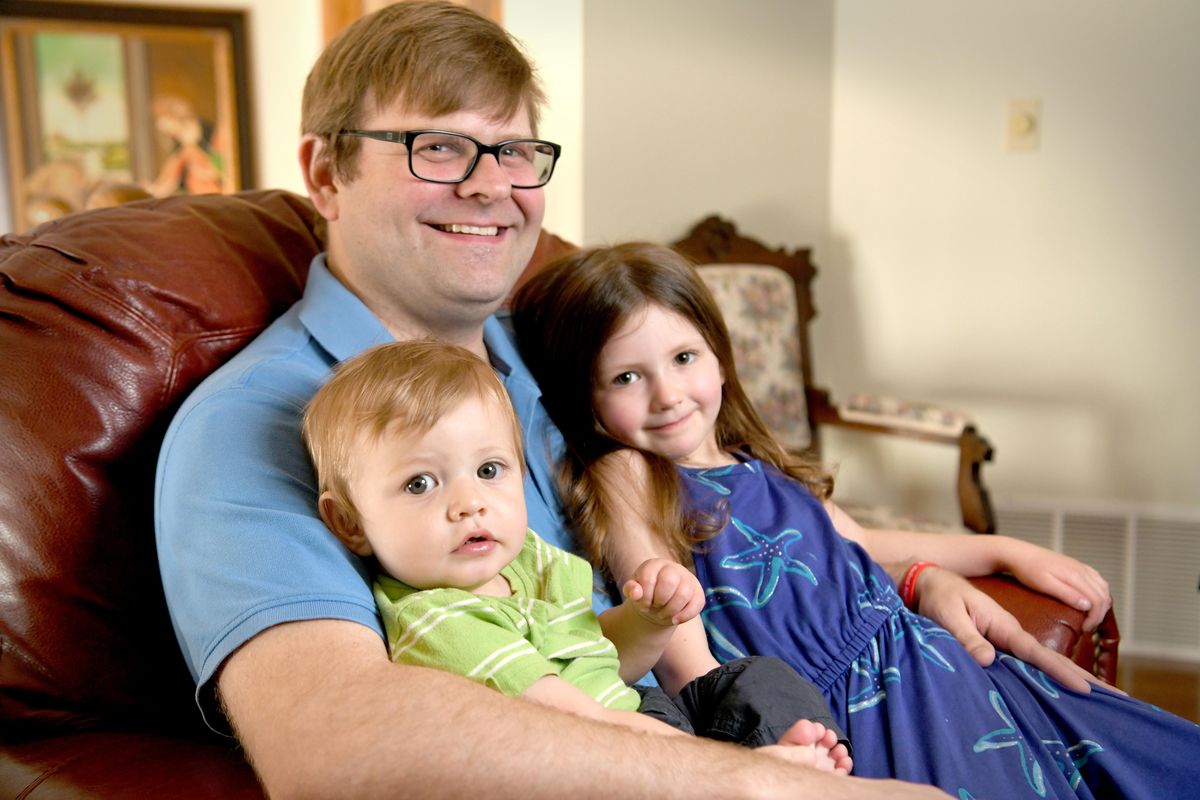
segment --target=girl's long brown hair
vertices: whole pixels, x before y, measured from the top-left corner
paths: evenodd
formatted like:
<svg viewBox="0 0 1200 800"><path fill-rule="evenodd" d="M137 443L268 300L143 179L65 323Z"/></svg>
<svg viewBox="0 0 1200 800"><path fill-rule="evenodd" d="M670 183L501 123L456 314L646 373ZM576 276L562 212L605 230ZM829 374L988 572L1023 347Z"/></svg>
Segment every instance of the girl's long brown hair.
<svg viewBox="0 0 1200 800"><path fill-rule="evenodd" d="M560 489L568 518L594 564L611 565L615 494L602 478L599 464L606 455L626 447L605 434L594 413L592 397L597 363L602 347L629 317L653 303L694 323L723 368L725 381L721 408L716 421L716 439L720 448L758 458L803 483L820 500L832 493L832 477L818 465L788 452L775 441L749 400L737 376L730 338L717 304L691 263L679 253L660 245L636 242L572 252L554 261L527 281L513 298L513 317L519 348L542 389L544 406L565 437L568 452L559 472ZM648 523L685 565L696 545L715 534L725 524L724 509L690 511L684 507L680 477L671 461L653 453L643 453L650 469Z"/></svg>

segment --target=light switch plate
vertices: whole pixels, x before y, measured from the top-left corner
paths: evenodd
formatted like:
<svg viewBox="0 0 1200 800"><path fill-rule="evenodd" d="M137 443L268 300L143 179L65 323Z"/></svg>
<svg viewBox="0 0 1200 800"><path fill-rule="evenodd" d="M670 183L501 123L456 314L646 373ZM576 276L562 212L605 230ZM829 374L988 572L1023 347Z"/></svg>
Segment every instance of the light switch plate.
<svg viewBox="0 0 1200 800"><path fill-rule="evenodd" d="M1042 104L1040 98L1026 98L1024 99L1013 99L1009 103L1006 139L1006 149L1011 152L1036 152L1040 147L1042 123Z"/></svg>

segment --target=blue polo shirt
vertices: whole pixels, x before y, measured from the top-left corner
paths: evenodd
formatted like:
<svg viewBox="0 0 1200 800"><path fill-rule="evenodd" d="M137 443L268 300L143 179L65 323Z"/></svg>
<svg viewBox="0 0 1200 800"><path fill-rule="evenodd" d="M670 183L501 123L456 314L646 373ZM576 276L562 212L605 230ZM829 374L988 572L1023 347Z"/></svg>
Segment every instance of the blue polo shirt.
<svg viewBox="0 0 1200 800"><path fill-rule="evenodd" d="M166 434L158 462L155 515L159 562L167 602L179 644L197 684L197 698L207 707L203 692L221 663L244 642L271 626L292 621L333 618L359 622L384 635L363 563L330 534L317 514L316 482L300 433L303 408L337 363L393 338L366 306L330 273L321 254L314 259L302 299L198 387L185 401ZM576 550L565 526L553 475L563 440L541 406L539 389L520 358L507 327L494 316L483 325L485 346L522 422L528 466L525 483L530 528L557 547ZM597 595L597 609L608 605L607 599Z"/></svg>

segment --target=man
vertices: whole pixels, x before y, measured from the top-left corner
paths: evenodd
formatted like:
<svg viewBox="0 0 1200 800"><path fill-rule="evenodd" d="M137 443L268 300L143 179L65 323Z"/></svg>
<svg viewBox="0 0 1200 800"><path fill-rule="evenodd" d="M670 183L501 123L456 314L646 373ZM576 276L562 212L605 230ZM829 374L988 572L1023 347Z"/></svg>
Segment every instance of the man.
<svg viewBox="0 0 1200 800"><path fill-rule="evenodd" d="M390 663L363 565L337 542L317 517L315 483L299 433L301 409L337 363L381 341L431 336L457 343L489 359L506 385L523 423L530 469L526 489L531 527L556 544L567 546L549 458L557 439L538 403L538 392L501 325L492 317L532 254L558 146L535 140L542 95L531 67L501 28L454 4L412 2L392 5L350 26L318 59L305 88L300 159L309 196L328 223L328 252L314 260L303 299L192 394L171 425L160 458L156 507L160 561L167 598L183 651L197 680L197 699L211 724L219 728L227 717L271 797L460 796L486 792L499 796L777 797L782 796L937 797L929 788L830 776L731 746L696 739L639 735L514 699L448 674Z"/></svg>

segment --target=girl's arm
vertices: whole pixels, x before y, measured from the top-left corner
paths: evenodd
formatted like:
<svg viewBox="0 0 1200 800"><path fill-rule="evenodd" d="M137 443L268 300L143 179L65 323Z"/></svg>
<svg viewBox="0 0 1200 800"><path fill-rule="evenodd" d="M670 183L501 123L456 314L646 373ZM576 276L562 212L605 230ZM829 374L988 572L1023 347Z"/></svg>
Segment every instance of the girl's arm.
<svg viewBox="0 0 1200 800"><path fill-rule="evenodd" d="M609 506L614 512L613 527L608 568L617 583L624 586L634 575L639 566L650 559L663 559L678 563L663 538L645 522L651 518L647 511L653 501L649 494L650 480L646 461L639 452L630 449L615 452L605 457L600 466L603 488L608 494ZM710 651L699 616L677 625L653 670L664 690L673 696L691 680L707 673L718 665Z"/></svg>
<svg viewBox="0 0 1200 800"><path fill-rule="evenodd" d="M842 536L860 544L874 560L885 566L898 583L909 562L930 561L967 578L1007 571L1024 584L1085 612L1084 628L1093 631L1108 611L1112 601L1107 582L1095 569L1073 558L1021 540L999 535L928 533L863 528L833 503L826 502L826 506L835 527ZM926 580L923 573L918 584Z"/></svg>

